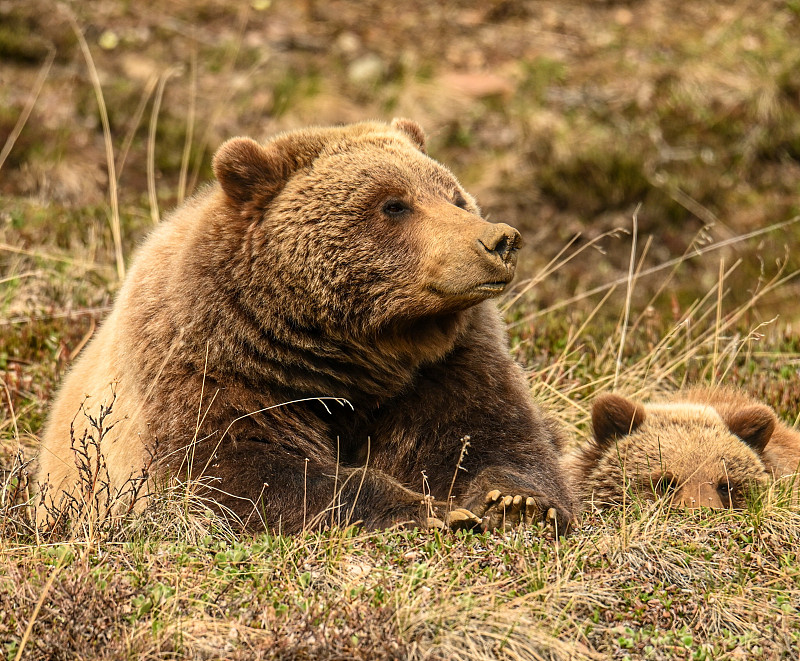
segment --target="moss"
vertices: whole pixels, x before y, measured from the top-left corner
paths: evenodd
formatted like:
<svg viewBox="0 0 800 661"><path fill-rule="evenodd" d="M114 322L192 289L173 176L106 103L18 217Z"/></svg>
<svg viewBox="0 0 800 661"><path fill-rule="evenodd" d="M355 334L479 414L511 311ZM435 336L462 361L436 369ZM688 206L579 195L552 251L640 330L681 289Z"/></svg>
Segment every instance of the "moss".
<svg viewBox="0 0 800 661"><path fill-rule="evenodd" d="M77 42L71 27L53 9L53 5L45 0L30 0L26 2L11 3L10 7L0 9L0 58L7 61L16 61L26 64L34 64L42 62L51 51L55 51L57 58L62 61L71 57Z"/></svg>
<svg viewBox="0 0 800 661"><path fill-rule="evenodd" d="M272 85L273 97L271 114L276 117L280 117L287 113L292 107L302 99L316 96L321 88L321 78L315 71L305 71L289 68Z"/></svg>
<svg viewBox="0 0 800 661"><path fill-rule="evenodd" d="M560 85L568 80L568 71L566 65L562 62L541 56L535 58L521 62L522 78L516 90L516 103L522 106L523 112L532 102L542 105L546 100L546 93L551 86Z"/></svg>
<svg viewBox="0 0 800 661"><path fill-rule="evenodd" d="M25 30L20 30L20 26L12 23L1 23L0 28L0 58L35 63L44 59L52 48L44 38L29 33Z"/></svg>
<svg viewBox="0 0 800 661"><path fill-rule="evenodd" d="M0 327L0 377L8 388L8 395L0 398L0 419L9 420L9 399L15 413L16 425L21 433L39 434L43 424L51 394L54 390L58 377L69 364L71 353L75 350L94 323L92 315L77 315L73 317L33 318L27 321L10 320ZM1 437L11 439L12 428L5 426ZM13 449L11 445L3 449Z"/></svg>

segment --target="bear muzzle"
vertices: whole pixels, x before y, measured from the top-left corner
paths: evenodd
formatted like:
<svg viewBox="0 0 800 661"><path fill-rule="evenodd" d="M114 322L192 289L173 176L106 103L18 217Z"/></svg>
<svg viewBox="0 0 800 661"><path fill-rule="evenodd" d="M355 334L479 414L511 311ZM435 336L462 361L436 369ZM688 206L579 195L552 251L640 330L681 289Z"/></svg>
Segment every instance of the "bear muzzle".
<svg viewBox="0 0 800 661"><path fill-rule="evenodd" d="M495 295L501 293L514 277L518 251L522 244L522 239L520 233L508 225L502 224L489 224L484 233L476 239L474 246L476 252L482 261L486 280L474 287L474 292Z"/></svg>
<svg viewBox="0 0 800 661"><path fill-rule="evenodd" d="M486 256L493 260L499 259L503 264L509 265L513 268L516 264L517 253L522 244L522 239L519 231L506 224L501 223L497 224L489 224L487 229L476 241L476 248L479 254Z"/></svg>
<svg viewBox="0 0 800 661"><path fill-rule="evenodd" d="M518 251L522 244L522 238L519 232L507 224L499 223L495 225L461 211L448 222L440 222L438 226L439 236L428 255L428 288L440 297L448 300L447 306L467 307L483 300L501 294L514 278ZM472 222L464 223L464 217Z"/></svg>
<svg viewBox="0 0 800 661"><path fill-rule="evenodd" d="M709 482L691 482L686 484L676 492L673 498L673 503L685 509L697 509L704 507L715 509L723 509L730 506L729 502L724 502L714 485Z"/></svg>

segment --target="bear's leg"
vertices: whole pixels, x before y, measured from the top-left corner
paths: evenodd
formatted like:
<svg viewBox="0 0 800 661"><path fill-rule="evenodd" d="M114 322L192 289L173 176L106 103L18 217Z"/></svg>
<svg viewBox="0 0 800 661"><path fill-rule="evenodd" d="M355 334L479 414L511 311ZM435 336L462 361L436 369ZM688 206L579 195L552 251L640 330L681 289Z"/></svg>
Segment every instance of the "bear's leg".
<svg viewBox="0 0 800 661"><path fill-rule="evenodd" d="M344 526L357 523L368 529L379 529L401 524L425 527L439 527L445 520L453 527L475 527L480 521L470 513L458 513L452 523L430 499L405 487L381 471L369 468L350 468L303 458L282 448L254 441L238 441L236 445L219 452L207 469L193 471L195 477L211 478L207 483L212 491L211 497L224 509L230 510L250 529L256 530L265 526L271 530L292 533L308 528L318 529L330 525Z"/></svg>
<svg viewBox="0 0 800 661"><path fill-rule="evenodd" d="M464 508L487 518L483 525L489 528L530 519L554 521L559 532L565 531L578 512L571 487L560 461L564 440L559 427L542 413L533 401L523 372L508 355L496 311L487 308L475 322L475 328L464 335L460 344L444 360L421 369L415 381L415 386L382 407L369 434L374 440L372 465L408 484L417 484L423 472L431 494L442 501L452 497L452 506ZM481 331L480 320L487 324Z"/></svg>

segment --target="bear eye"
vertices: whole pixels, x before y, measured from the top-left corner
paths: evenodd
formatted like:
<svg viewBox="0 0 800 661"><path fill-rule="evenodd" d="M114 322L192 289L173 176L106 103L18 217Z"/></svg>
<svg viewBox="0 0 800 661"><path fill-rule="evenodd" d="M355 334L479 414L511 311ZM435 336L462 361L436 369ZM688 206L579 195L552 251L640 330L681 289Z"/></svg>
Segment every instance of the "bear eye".
<svg viewBox="0 0 800 661"><path fill-rule="evenodd" d="M453 204L458 207L467 211L468 207L467 202L463 195L457 190L454 196Z"/></svg>
<svg viewBox="0 0 800 661"><path fill-rule="evenodd" d="M733 488L727 481L721 482L717 485L717 492L721 501L723 507L733 507Z"/></svg>
<svg viewBox="0 0 800 661"><path fill-rule="evenodd" d="M382 208L382 212L386 215L390 217L396 218L405 214L411 211L410 206L401 200L392 199L385 202Z"/></svg>

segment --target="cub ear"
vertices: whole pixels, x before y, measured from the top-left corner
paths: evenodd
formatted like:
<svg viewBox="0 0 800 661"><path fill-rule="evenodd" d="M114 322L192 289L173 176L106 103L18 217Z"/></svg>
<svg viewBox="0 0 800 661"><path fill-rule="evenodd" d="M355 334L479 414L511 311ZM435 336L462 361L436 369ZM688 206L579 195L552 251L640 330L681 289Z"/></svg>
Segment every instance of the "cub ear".
<svg viewBox="0 0 800 661"><path fill-rule="evenodd" d="M630 433L639 427L644 421L646 416L644 407L639 404L617 394L606 393L598 396L594 401L592 408L592 424L596 442L602 445L606 445L616 438Z"/></svg>
<svg viewBox="0 0 800 661"><path fill-rule="evenodd" d="M762 452L773 434L777 421L774 411L766 405L754 404L734 412L725 417L725 421L731 432L737 436L756 452Z"/></svg>
<svg viewBox="0 0 800 661"><path fill-rule="evenodd" d="M391 123L392 128L406 134L422 153L427 153L426 148L426 136L421 126L416 122L412 120L404 118L395 118Z"/></svg>
<svg viewBox="0 0 800 661"><path fill-rule="evenodd" d="M257 196L273 197L286 182L282 181L283 168L274 150L269 151L254 140L244 137L236 137L228 140L218 149L213 158L212 165L214 173L226 195L235 203L245 203Z"/></svg>

